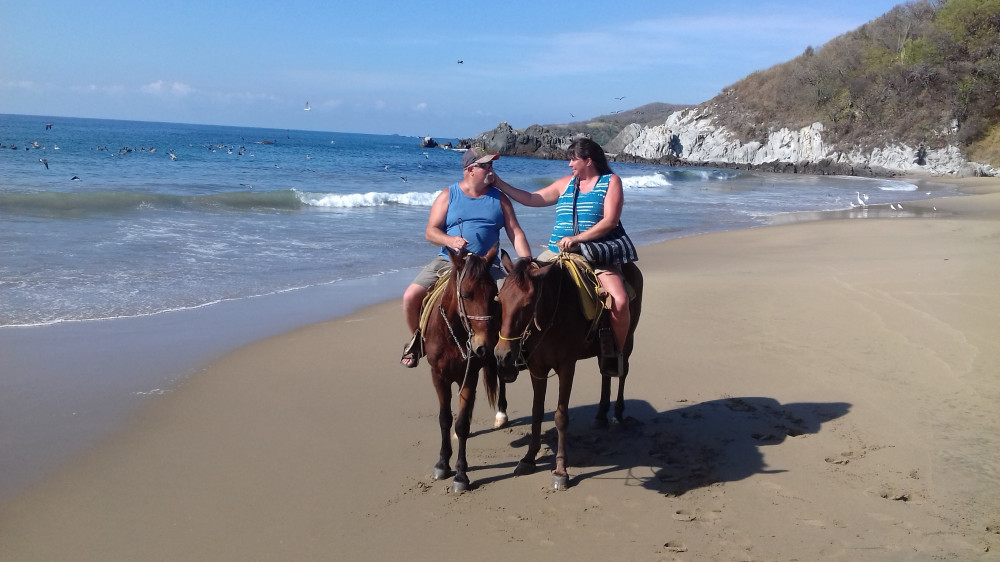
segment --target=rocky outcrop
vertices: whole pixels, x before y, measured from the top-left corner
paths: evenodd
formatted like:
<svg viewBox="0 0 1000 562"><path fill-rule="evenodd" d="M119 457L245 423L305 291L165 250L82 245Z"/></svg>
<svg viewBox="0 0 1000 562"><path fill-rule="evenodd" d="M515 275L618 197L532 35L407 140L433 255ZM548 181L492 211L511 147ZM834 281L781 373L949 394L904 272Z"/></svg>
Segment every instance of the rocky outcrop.
<svg viewBox="0 0 1000 562"><path fill-rule="evenodd" d="M461 140L457 146L461 148L481 147L490 152L505 156L520 156L545 159L564 159L566 155L566 150L572 141L584 135L580 134L565 136L556 135L546 128L539 125L533 125L521 131L516 131L508 123L502 122L495 129L483 133L474 138Z"/></svg>
<svg viewBox="0 0 1000 562"><path fill-rule="evenodd" d="M623 130L609 145L622 144L615 159L622 160L632 158L645 161L692 163L721 167L741 167L781 171L862 175L879 175L914 174L964 176L999 175L1000 171L986 165L967 161L956 146L934 149L899 144L866 150L858 148L845 152L835 150L823 140L823 123L817 122L797 130L783 128L771 131L765 140L743 142L724 127L714 125L713 115L703 106L672 113L664 124L640 129L637 135L634 129Z"/></svg>
<svg viewBox="0 0 1000 562"><path fill-rule="evenodd" d="M437 142L430 136L426 136L418 145L422 148L435 148L439 146Z"/></svg>

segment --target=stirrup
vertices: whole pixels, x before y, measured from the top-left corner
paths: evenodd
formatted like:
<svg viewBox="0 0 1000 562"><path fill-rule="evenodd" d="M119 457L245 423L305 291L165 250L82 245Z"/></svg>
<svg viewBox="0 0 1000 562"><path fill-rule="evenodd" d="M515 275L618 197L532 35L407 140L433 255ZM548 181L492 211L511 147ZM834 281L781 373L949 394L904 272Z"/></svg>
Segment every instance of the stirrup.
<svg viewBox="0 0 1000 562"><path fill-rule="evenodd" d="M624 357L622 353L617 350L613 330L609 327L605 328L601 328L598 333L599 345L599 353L598 357L599 369L602 375L612 377L621 377L624 372Z"/></svg>
<svg viewBox="0 0 1000 562"><path fill-rule="evenodd" d="M602 375L605 376L615 378L623 377L625 372L624 363L624 353L617 353L613 356L609 357L599 357L599 368Z"/></svg>
<svg viewBox="0 0 1000 562"><path fill-rule="evenodd" d="M404 350L400 360L401 365L408 368L413 368L418 366L420 357L423 357L422 340L419 327L414 333L410 340L404 346ZM409 364L402 362L409 357L412 361Z"/></svg>

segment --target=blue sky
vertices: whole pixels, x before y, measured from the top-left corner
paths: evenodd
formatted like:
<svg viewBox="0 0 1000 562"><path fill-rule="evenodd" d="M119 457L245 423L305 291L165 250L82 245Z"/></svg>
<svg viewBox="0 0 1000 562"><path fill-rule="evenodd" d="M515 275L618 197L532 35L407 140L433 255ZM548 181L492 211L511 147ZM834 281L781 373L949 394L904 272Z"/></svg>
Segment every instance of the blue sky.
<svg viewBox="0 0 1000 562"><path fill-rule="evenodd" d="M0 113L85 117L441 137L471 137L506 121L516 128L580 120L653 102L700 104L751 72L779 64L882 15L900 2L889 0L743 0L586 2L582 1L433 2L245 1L101 2L0 0Z"/></svg>

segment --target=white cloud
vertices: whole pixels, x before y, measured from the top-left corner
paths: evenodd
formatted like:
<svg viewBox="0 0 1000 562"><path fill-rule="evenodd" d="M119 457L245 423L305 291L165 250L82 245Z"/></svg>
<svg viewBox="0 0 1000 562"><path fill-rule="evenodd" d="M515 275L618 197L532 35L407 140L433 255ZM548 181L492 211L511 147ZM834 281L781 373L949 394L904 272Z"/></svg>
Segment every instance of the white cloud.
<svg viewBox="0 0 1000 562"><path fill-rule="evenodd" d="M159 80L140 87L142 91L149 94L160 95L167 95L179 97L186 96L194 92L194 88L181 82L172 82Z"/></svg>

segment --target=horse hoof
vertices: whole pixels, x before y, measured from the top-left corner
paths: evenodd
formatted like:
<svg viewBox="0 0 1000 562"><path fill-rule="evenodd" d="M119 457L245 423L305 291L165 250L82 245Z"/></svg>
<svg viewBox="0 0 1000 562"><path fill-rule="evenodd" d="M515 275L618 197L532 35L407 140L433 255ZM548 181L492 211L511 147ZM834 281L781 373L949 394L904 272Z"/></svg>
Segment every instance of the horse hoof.
<svg viewBox="0 0 1000 562"><path fill-rule="evenodd" d="M526 462L522 460L518 462L517 466L515 467L514 474L516 476L520 476L532 474L535 472L535 464Z"/></svg>
<svg viewBox="0 0 1000 562"><path fill-rule="evenodd" d="M501 412L497 412L494 423L493 425L494 429L499 429L507 426L508 422L508 417L505 413Z"/></svg>
<svg viewBox="0 0 1000 562"><path fill-rule="evenodd" d="M470 489L470 482L462 482L455 480L452 485L452 492L458 493L459 492L464 492Z"/></svg>
<svg viewBox="0 0 1000 562"><path fill-rule="evenodd" d="M605 429L609 427L609 422L607 418L603 418L597 417L599 418L595 418L591 425L592 429Z"/></svg>
<svg viewBox="0 0 1000 562"><path fill-rule="evenodd" d="M443 469L441 468L435 467L432 476L433 480L439 480L447 478L451 474L450 470Z"/></svg>
<svg viewBox="0 0 1000 562"><path fill-rule="evenodd" d="M560 491L568 489L568 475L559 475L553 474L552 479L552 484L554 489Z"/></svg>

